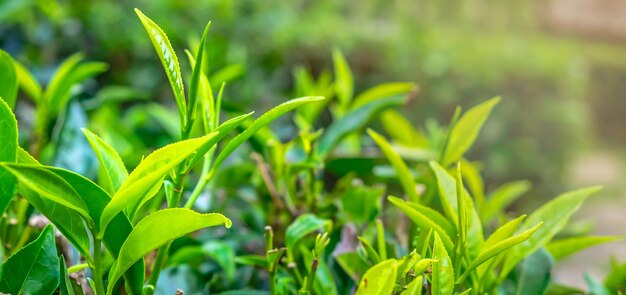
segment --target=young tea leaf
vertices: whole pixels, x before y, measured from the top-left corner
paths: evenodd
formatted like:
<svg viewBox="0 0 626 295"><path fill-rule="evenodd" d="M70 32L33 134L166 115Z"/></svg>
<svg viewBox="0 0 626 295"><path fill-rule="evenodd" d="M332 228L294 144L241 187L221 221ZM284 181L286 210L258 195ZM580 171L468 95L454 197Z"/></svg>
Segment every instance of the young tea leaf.
<svg viewBox="0 0 626 295"><path fill-rule="evenodd" d="M377 100L362 106L347 113L340 119L332 123L324 133L318 143L317 153L321 159L326 158L343 139L350 134L365 127L372 118L381 111L388 108L405 104L406 98L398 96L393 97Z"/></svg>
<svg viewBox="0 0 626 295"><path fill-rule="evenodd" d="M54 230L52 226L48 225L35 240L22 248L6 260L0 267L0 292L10 294L51 294L57 287L59 283L59 263L55 241Z"/></svg>
<svg viewBox="0 0 626 295"><path fill-rule="evenodd" d="M561 195L542 206L529 216L521 227L522 230L526 230L543 221L544 225L534 234L527 240L511 249L507 254L500 275L500 279L505 276L524 258L547 244L567 223L569 219L580 207L585 200L591 195L599 191L601 187L590 187L569 192Z"/></svg>
<svg viewBox="0 0 626 295"><path fill-rule="evenodd" d="M314 231L321 230L332 227L332 221L327 219L323 219L316 216L313 214L307 213L302 215L301 215L288 226L285 232L285 245L287 248L287 252L290 258L293 258L293 251L295 251L295 244L303 238Z"/></svg>
<svg viewBox="0 0 626 295"><path fill-rule="evenodd" d="M397 273L397 261L394 259L390 259L381 262L375 265L364 274L359 284L356 295L367 295L388 294L392 294L395 284Z"/></svg>
<svg viewBox="0 0 626 295"><path fill-rule="evenodd" d="M147 32L162 64L167 76L172 89L179 112L181 123L181 129L187 125L187 108L185 99L183 82L178 58L167 36L159 26L145 15L138 9L135 8L135 11Z"/></svg>
<svg viewBox="0 0 626 295"><path fill-rule="evenodd" d="M241 133L227 143L216 159L213 166L216 167L220 167L221 163L240 145L242 144L252 136L260 129L271 123L279 117L288 112L301 105L309 103L323 100L323 97L303 97L290 100L275 107L264 114L257 119L247 128Z"/></svg>
<svg viewBox="0 0 626 295"><path fill-rule="evenodd" d="M426 147L428 144L428 139L416 130L408 120L398 112L394 110L387 110L382 112L380 118L382 124L387 134L394 140L402 145L410 147Z"/></svg>
<svg viewBox="0 0 626 295"><path fill-rule="evenodd" d="M0 162L15 162L17 158L18 138L18 134L17 121L9 105L4 100L0 99L0 141L1 145L0 152ZM16 179L10 172L1 167L0 168L0 214L4 213L16 193Z"/></svg>
<svg viewBox="0 0 626 295"><path fill-rule="evenodd" d="M99 180L101 185L110 195L114 195L128 176L128 172L123 162L117 152L107 143L101 138L87 129L83 128L83 133L89 142L100 163L99 170Z"/></svg>
<svg viewBox="0 0 626 295"><path fill-rule="evenodd" d="M467 111L463 115L453 127L450 133L444 154L441 162L444 167L460 159L463 154L472 146L478 135L484 123L495 105L500 101L500 97L495 97L472 108Z"/></svg>
<svg viewBox="0 0 626 295"><path fill-rule="evenodd" d="M15 66L13 60L9 54L2 50L0 50L0 100L4 100L11 109L15 106L18 88L19 85Z"/></svg>
<svg viewBox="0 0 626 295"><path fill-rule="evenodd" d="M123 273L132 265L137 261L141 259L150 251L165 244L170 241L200 229L215 226L224 225L227 229L232 225L231 221L223 215L216 213L201 214L191 210L182 208L171 208L157 211L140 220L130 234L122 246L120 250L118 258L112 269L112 273L109 278L109 284L114 285ZM108 294L112 294L113 290L109 289Z"/></svg>
<svg viewBox="0 0 626 295"><path fill-rule="evenodd" d="M396 171L403 188L408 197L411 202L419 202L419 196L417 192L417 185L414 180L412 175L407 165L393 148L387 141L384 137L369 128L367 131L370 136L376 143Z"/></svg>
<svg viewBox="0 0 626 295"><path fill-rule="evenodd" d="M447 252L437 232L435 232L435 236L433 248L433 258L438 260L438 262L433 262L432 273L432 295L449 295L453 294L455 281L454 272L452 261Z"/></svg>
<svg viewBox="0 0 626 295"><path fill-rule="evenodd" d="M337 95L339 102L342 107L344 111L348 110L353 96L353 90L354 84L351 70L344 56L340 50L336 49L333 52L333 61L335 73L335 87Z"/></svg>
<svg viewBox="0 0 626 295"><path fill-rule="evenodd" d="M407 82L393 82L387 83L380 84L366 90L360 94L355 98L351 108L354 109L373 101L384 98L393 96L402 95L406 95L412 92L417 90L417 86L413 83Z"/></svg>
<svg viewBox="0 0 626 295"><path fill-rule="evenodd" d="M433 229L437 233L446 249L452 251L454 246L453 242L444 227L449 226L444 224L439 224L435 221L439 220L439 218L433 219L408 205L411 203L406 202L399 198L391 196L389 196L388 200L402 211L415 223L419 226L425 229Z"/></svg>
<svg viewBox="0 0 626 295"><path fill-rule="evenodd" d="M583 236L581 237L573 237L559 240L551 242L546 245L546 250L552 255L555 260L561 260L577 252L593 246L601 244L610 242L619 241L624 238L620 236Z"/></svg>
<svg viewBox="0 0 626 295"><path fill-rule="evenodd" d="M210 140L218 134L216 132L205 136L173 143L155 151L149 155L133 170L114 196L104 209L100 223L101 234L110 221L121 211L125 208L134 208L138 204L152 198L157 191L153 187L161 184L165 175L190 156Z"/></svg>

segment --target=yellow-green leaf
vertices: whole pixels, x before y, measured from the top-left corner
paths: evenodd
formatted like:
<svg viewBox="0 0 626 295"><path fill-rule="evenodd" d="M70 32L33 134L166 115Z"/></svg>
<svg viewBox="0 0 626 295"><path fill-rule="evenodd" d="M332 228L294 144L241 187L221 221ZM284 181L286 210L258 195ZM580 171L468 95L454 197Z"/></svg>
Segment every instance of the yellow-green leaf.
<svg viewBox="0 0 626 295"><path fill-rule="evenodd" d="M409 169L405 162L404 162L400 156L387 141L384 137L369 128L367 131L370 136L374 140L393 167L395 169L401 184L410 201L415 202L419 202L419 196L417 192L417 186Z"/></svg>
<svg viewBox="0 0 626 295"><path fill-rule="evenodd" d="M112 270L109 280L110 286L114 285L123 273L137 261L142 258L152 250L165 244L170 241L183 236L200 229L215 226L224 225L227 229L232 225L231 221L221 214L215 213L201 214L189 209L179 208L171 208L157 211L147 216L138 222L122 246L116 263L112 266ZM113 292L112 288L109 288L108 295Z"/></svg>
<svg viewBox="0 0 626 295"><path fill-rule="evenodd" d="M460 160L461 156L472 146L485 122L494 106L500 101L500 97L495 97L476 106L468 110L455 124L452 128L447 142L445 151L441 162L444 167L456 161Z"/></svg>
<svg viewBox="0 0 626 295"><path fill-rule="evenodd" d="M561 260L573 254L586 248L605 243L623 240L623 236L585 236L581 237L573 237L559 240L549 243L546 247L547 251L552 255L555 260Z"/></svg>
<svg viewBox="0 0 626 295"><path fill-rule="evenodd" d="M388 294L392 294L395 285L397 273L397 261L394 259L390 259L381 262L375 265L364 274L359 284L356 295L369 295Z"/></svg>
<svg viewBox="0 0 626 295"><path fill-rule="evenodd" d="M453 294L454 286L455 282L454 271L451 258L449 256L437 232L435 231L434 237L433 253L434 259L439 260L432 263L432 295L449 295Z"/></svg>
<svg viewBox="0 0 626 295"><path fill-rule="evenodd" d="M353 96L353 89L354 85L353 80L352 73L348 64L344 56L340 50L336 49L333 52L333 61L335 73L335 87L338 99L341 106L344 111L347 111Z"/></svg>
<svg viewBox="0 0 626 295"><path fill-rule="evenodd" d="M17 158L18 138L18 131L16 119L9 105L0 97L0 141L1 145L0 150L0 162L15 162ZM10 172L0 167L0 214L4 213L16 193L16 179Z"/></svg>
<svg viewBox="0 0 626 295"><path fill-rule="evenodd" d="M399 95L406 95L413 91L417 91L417 85L413 83L407 82L391 82L377 85L366 90L360 94L355 98L353 103L351 107L353 109L357 108L370 102L375 100L387 97Z"/></svg>
<svg viewBox="0 0 626 295"><path fill-rule="evenodd" d="M149 18L143 14L140 10L135 8L135 11L147 32L162 64L165 71L174 94L176 103L178 108L181 121L181 128L187 124L186 120L187 116L187 108L185 99L183 82L178 58L167 36L159 26Z"/></svg>
<svg viewBox="0 0 626 295"><path fill-rule="evenodd" d="M163 178L173 169L190 156L199 148L218 134L216 132L205 136L173 143L155 151L149 155L133 170L103 211L101 219L100 233L102 234L108 224L115 215L126 208L135 208L138 204L152 198L157 191L153 187L163 182Z"/></svg>
<svg viewBox="0 0 626 295"><path fill-rule="evenodd" d="M99 182L102 188L111 195L114 195L128 176L128 172L123 162L117 152L107 143L101 138L87 129L83 128L82 130L84 134L91 146L99 161Z"/></svg>

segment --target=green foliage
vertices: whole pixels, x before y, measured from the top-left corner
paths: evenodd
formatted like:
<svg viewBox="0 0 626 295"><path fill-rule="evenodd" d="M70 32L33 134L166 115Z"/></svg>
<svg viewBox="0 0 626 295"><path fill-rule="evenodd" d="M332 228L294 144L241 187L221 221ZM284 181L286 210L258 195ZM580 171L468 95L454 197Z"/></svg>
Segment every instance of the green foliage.
<svg viewBox="0 0 626 295"><path fill-rule="evenodd" d="M59 284L59 266L59 260L57 255L55 243L54 228L48 224L40 234L38 238L25 246L3 262L0 266L0 291L4 293L21 294L52 294Z"/></svg>
<svg viewBox="0 0 626 295"><path fill-rule="evenodd" d="M191 70L187 94L183 84L183 72L166 32L139 10L135 10L155 49L168 78L178 110L178 118L160 104L141 102L124 111L121 105L130 102L115 96L135 95L132 90L101 94L97 102L81 101L78 106L90 123L80 139L94 162L91 175L56 166L54 161L65 149L50 133L53 118L64 127L71 123L65 117L76 86L108 68L100 62L85 62L79 53L62 62L44 91L29 71L0 51L0 68L8 84L0 84L0 95L7 96L0 104L0 204L4 214L0 227L3 253L0 280L1 292L82 294L70 273L83 271L94 294L150 294L184 285L190 293L255 294L358 294L542 294L547 290L568 289L551 281L551 272L554 262L589 246L617 240L621 237L562 236L570 218L597 188L593 187L565 193L530 213L511 220L505 210L531 186L525 181L510 182L487 192L480 162L470 161L468 153L500 98L489 99L462 113L458 107L447 127L430 121L423 131L393 108L406 104L418 86L407 82L393 82L375 86L359 93L355 73L340 50L332 51L334 77L325 69L317 79L304 69L294 72L297 98L285 101L255 119L225 99L224 82L215 96L211 85L239 74L236 65L209 75L209 25L186 52ZM34 128L18 130L13 108L17 82L35 104ZM591 292L611 292L624 283L624 266L616 266L604 284L585 276ZM32 233L39 216L48 224L37 238ZM295 109L292 121L279 119ZM373 131L379 121L387 134ZM59 244L55 243L54 227L59 231ZM69 127L57 131L68 137ZM272 129L272 123L279 121L282 128ZM289 135L294 123L299 131Z"/></svg>

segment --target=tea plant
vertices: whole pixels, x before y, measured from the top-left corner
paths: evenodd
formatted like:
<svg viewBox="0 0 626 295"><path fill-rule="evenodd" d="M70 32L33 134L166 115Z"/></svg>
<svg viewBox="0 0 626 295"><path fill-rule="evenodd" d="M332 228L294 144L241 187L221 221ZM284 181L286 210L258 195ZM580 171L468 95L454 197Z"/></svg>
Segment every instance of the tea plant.
<svg viewBox="0 0 626 295"><path fill-rule="evenodd" d="M163 293L163 279L177 278L169 270L183 265L192 268L206 284L189 291L234 294L453 294L571 294L577 290L551 282L552 263L585 248L621 238L609 236L562 236L570 218L598 187L580 189L560 195L528 215L510 217L505 210L530 187L526 181L505 184L489 194L485 191L479 164L465 157L500 98L491 99L462 113L458 107L447 127L431 121L424 131L415 129L394 107L402 106L416 92L416 84L401 82L382 84L355 95L352 71L339 50L333 52L334 78L326 71L317 80L303 68L294 73L298 98L282 103L254 120L251 113L233 115L223 123L224 83L216 94L205 71L208 23L195 52L185 51L191 69L186 91L178 56L163 30L140 11L136 11L164 69L177 106L178 140L148 154L130 173L114 146L86 127L82 131L98 162L97 183L79 173L49 165L55 147L48 142L51 122L68 107L74 85L107 69L103 63L83 62L79 54L64 62L44 91L28 71L4 52L0 52L0 209L4 214L0 232L4 259L0 269L0 292L18 294L80 294L87 290L75 276L84 273L93 294L142 294ZM14 108L19 87L35 101L35 125L28 148L21 148ZM623 285L624 267L616 266L604 285L587 276L591 292L615 292ZM286 140L267 126L291 110L299 133ZM219 213L199 213L198 200L213 201L219 189L233 191L219 205L234 221ZM46 217L36 238L30 242L32 229L26 222L38 213ZM228 162L243 142L250 142L251 158ZM195 238L188 235L206 228L235 225L237 230L219 234L202 231ZM392 141L370 128L379 122ZM327 110L332 120L325 129L322 122ZM80 259L69 259L76 250Z"/></svg>

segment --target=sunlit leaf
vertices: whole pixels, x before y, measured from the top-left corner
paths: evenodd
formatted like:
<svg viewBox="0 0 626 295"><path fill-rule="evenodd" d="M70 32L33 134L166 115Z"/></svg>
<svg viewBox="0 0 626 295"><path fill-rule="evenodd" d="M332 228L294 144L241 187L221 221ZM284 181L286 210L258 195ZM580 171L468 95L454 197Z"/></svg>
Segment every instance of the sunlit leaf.
<svg viewBox="0 0 626 295"><path fill-rule="evenodd" d="M472 146L485 122L494 106L501 100L498 96L471 108L466 112L462 116L454 125L451 130L443 157L441 161L444 167L460 159L463 154Z"/></svg>
<svg viewBox="0 0 626 295"><path fill-rule="evenodd" d="M593 246L601 244L610 242L619 241L624 238L620 236L583 236L581 237L574 237L553 241L546 245L546 250L552 255L555 260L561 260L577 252Z"/></svg>
<svg viewBox="0 0 626 295"><path fill-rule="evenodd" d="M231 221L223 215L215 213L201 214L188 209L180 208L173 208L156 211L139 221L126 240L121 248L117 261L112 268L112 272L109 277L109 284L114 284L127 269L137 261L142 258L150 251L165 244L170 241L200 229L208 227L223 225L229 228L231 225ZM112 290L110 288L107 294L111 294Z"/></svg>
<svg viewBox="0 0 626 295"><path fill-rule="evenodd" d="M435 232L435 237L433 247L433 258L439 261L432 263L432 295L444 295L453 294L455 281L454 272L452 261L447 252L437 232Z"/></svg>
<svg viewBox="0 0 626 295"><path fill-rule="evenodd" d="M221 163L239 146L252 136L260 129L271 123L279 117L288 112L301 105L309 103L323 100L323 97L303 97L290 100L277 106L265 113L257 119L241 133L227 143L214 161L214 167L220 167Z"/></svg>
<svg viewBox="0 0 626 295"><path fill-rule="evenodd" d="M527 240L511 249L507 254L501 273L501 277L509 273L522 259L544 246L568 223L569 219L580 207L585 200L591 195L599 191L601 187L590 187L569 192L559 196L545 204L531 214L525 221L520 230L526 230L543 221L544 225L539 229Z"/></svg>
<svg viewBox="0 0 626 295"><path fill-rule="evenodd" d="M111 219L125 208L134 208L138 204L152 198L155 193L154 187L162 183L167 173L176 167L183 161L192 155L199 148L212 138L218 133L211 133L211 134L198 138L191 139L178 142L168 145L153 152L149 155L133 170L103 211L100 223L100 230L106 229L106 228Z"/></svg>
<svg viewBox="0 0 626 295"><path fill-rule="evenodd" d="M429 144L427 138L416 130L408 120L398 112L394 110L387 110L382 112L380 118L382 124L386 132L392 139L401 144L410 147L425 147Z"/></svg>
<svg viewBox="0 0 626 295"><path fill-rule="evenodd" d="M159 26L140 11L141 10L135 8L135 11L147 32L162 64L165 71L174 94L176 103L178 108L181 121L181 128L186 126L187 111L187 107L185 98L183 82L178 58L167 36Z"/></svg>
<svg viewBox="0 0 626 295"><path fill-rule="evenodd" d="M128 172L123 162L118 154L111 146L98 136L92 132L84 128L83 127L82 131L89 142L100 163L99 170L99 180L102 187L112 196L117 191L128 176Z"/></svg>
<svg viewBox="0 0 626 295"><path fill-rule="evenodd" d="M397 271L397 261L394 259L390 259L381 262L375 265L364 274L359 284L356 295L368 295L387 294L391 294L395 286Z"/></svg>
<svg viewBox="0 0 626 295"><path fill-rule="evenodd" d="M395 170L402 186L410 201L415 202L419 202L420 197L417 192L417 186L409 169L406 164L398 154L398 153L394 151L392 147L385 138L374 131L370 129L366 130L370 136L374 140L390 163L391 163Z"/></svg>

